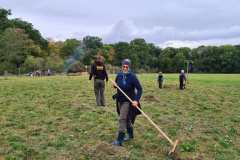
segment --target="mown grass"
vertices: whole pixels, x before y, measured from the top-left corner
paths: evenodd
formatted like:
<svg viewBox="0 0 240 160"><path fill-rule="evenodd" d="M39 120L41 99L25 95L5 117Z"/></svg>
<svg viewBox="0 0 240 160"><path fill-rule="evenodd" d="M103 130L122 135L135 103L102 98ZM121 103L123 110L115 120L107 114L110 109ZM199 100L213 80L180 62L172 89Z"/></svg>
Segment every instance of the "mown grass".
<svg viewBox="0 0 240 160"><path fill-rule="evenodd" d="M174 74L166 74L166 81L165 88L161 90L157 88L156 79L157 75L151 74L138 75L144 90L142 101L143 110L174 140L179 139L180 143L174 156L168 156L167 153L171 147L166 140L162 139L157 132L143 116L139 116L135 125L135 137L134 141L125 143L124 146L119 148L111 146L111 142L116 138L117 124L117 115L115 111L115 102L110 98L115 91L109 81L107 85L106 90L107 107L101 108L96 106L92 83L89 81L87 76L72 77L63 76L34 78L26 77L16 77L0 78L0 159L111 159L124 159L137 160L146 159L150 160L161 159L169 160L173 159L224 160L240 160L240 152L240 75L208 74L191 74L189 77L189 82L186 90L182 91L178 90L178 75Z"/></svg>

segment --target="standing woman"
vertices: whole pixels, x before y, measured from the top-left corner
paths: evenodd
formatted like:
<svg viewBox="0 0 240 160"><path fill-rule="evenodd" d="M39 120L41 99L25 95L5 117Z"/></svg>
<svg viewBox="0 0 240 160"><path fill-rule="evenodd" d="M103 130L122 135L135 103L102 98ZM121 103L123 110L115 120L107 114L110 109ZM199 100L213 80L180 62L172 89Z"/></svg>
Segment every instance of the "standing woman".
<svg viewBox="0 0 240 160"><path fill-rule="evenodd" d="M133 126L135 119L138 114L141 114L139 110L135 107L138 106L140 107L139 99L140 100L142 93L142 89L141 85L139 81L134 73L130 72L130 63L131 63L129 59L124 59L122 62L122 72L118 73L115 81L118 86L133 100L132 104L117 88L117 94L113 97L116 98L117 110L119 117L119 121L118 134L117 139L111 144L118 146L122 146L123 141L127 141L128 140L133 139L134 135L133 134ZM125 138L125 133L127 130L127 135Z"/></svg>

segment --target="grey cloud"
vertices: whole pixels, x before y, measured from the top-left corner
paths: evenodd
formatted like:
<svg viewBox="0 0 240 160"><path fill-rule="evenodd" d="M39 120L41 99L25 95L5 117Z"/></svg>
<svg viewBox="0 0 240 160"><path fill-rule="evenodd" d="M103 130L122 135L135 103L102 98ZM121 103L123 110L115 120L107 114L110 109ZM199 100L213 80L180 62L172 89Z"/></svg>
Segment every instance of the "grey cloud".
<svg viewBox="0 0 240 160"><path fill-rule="evenodd" d="M148 41L156 43L161 43L166 41L177 40L188 40L192 41L203 40L214 39L223 38L221 39L229 38L233 38L240 37L240 26L237 26L239 25L223 28L214 29L192 30L180 30L177 28L173 27L169 27L155 26L156 27L146 29L138 27L132 22L122 20L116 24L112 29L110 33L109 33L104 36L104 40L107 42L116 42L120 40L130 41L131 39L139 37L145 38Z"/></svg>
<svg viewBox="0 0 240 160"><path fill-rule="evenodd" d="M71 37L81 38L86 35L102 36L105 42L129 41L134 38L139 37L145 38L148 41L157 44L163 44L170 41L188 41L199 42L205 40L218 39L225 40L239 37L240 31L240 0L234 0L223 1L217 0L203 0L199 1L187 0L131 0L71 0L66 1L52 0L43 0L39 1L27 0L22 1L18 0L0 0L0 6L12 9L13 17L20 17L31 22L46 37L50 37L59 39L63 39Z"/></svg>

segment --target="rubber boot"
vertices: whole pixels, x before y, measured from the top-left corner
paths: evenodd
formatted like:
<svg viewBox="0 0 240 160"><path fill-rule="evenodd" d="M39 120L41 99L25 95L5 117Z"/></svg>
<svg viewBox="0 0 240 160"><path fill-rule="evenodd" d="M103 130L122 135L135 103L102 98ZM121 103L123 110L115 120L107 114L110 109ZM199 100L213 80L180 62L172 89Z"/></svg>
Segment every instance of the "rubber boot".
<svg viewBox="0 0 240 160"><path fill-rule="evenodd" d="M133 133L133 129L134 128L130 127L126 129L128 130L127 131L128 135L124 138L124 141L128 141L134 138Z"/></svg>
<svg viewBox="0 0 240 160"><path fill-rule="evenodd" d="M118 135L117 140L116 140L111 144L117 146L122 146L123 140L124 142L125 133L123 132L119 132Z"/></svg>

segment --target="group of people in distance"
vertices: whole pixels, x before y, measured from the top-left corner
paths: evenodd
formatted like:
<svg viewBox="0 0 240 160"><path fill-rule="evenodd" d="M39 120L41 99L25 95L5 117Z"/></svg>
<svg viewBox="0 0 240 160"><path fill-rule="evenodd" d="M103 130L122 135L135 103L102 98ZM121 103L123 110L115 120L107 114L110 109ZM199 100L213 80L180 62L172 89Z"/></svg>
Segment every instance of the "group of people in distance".
<svg viewBox="0 0 240 160"><path fill-rule="evenodd" d="M131 70L131 61L128 59L123 59L122 64L121 70L116 76L114 86L117 90L117 91L113 98L116 102L117 112L119 117L118 122L118 134L116 140L112 144L116 146L122 146L124 141L128 141L134 138L134 134L133 125L135 121L137 115L141 114L137 107L141 108L140 105L140 99L142 95L143 90L141 85L137 77ZM103 62L103 58L101 56L97 56L93 64L92 63L89 79L90 81L94 76L94 90L96 98L96 102L97 106L105 106L105 99L104 94L105 84L105 80L108 81L108 75L105 66ZM184 89L184 82L186 79L183 69L179 77L180 79L180 89ZM159 88L163 88L164 77L161 71L158 76ZM131 97L132 103L128 99L117 87L119 87L130 99Z"/></svg>
<svg viewBox="0 0 240 160"><path fill-rule="evenodd" d="M187 81L186 76L186 74L185 76L184 70L181 70L179 77L179 88L180 90L184 90L186 85L186 79ZM158 84L160 89L162 89L164 85L164 80L165 82L164 78L165 79L162 72L159 72L158 77Z"/></svg>

